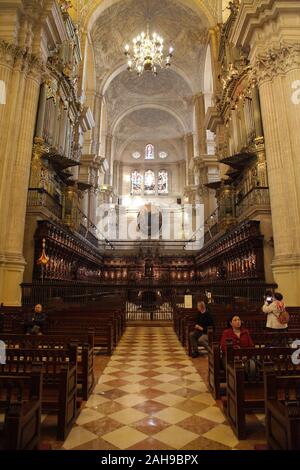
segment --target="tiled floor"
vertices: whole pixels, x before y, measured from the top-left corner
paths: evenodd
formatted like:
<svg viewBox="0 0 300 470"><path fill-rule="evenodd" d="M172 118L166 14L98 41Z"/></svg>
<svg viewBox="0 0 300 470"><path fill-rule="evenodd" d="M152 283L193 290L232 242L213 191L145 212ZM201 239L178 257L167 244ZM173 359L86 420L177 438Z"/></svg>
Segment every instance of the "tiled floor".
<svg viewBox="0 0 300 470"><path fill-rule="evenodd" d="M252 431L248 440L239 442L230 428L220 407L208 392L206 384L207 370L207 357L189 359L171 327L142 327L128 327L115 352L108 362L91 396L80 414L76 424L64 443L56 443L54 447L64 449L105 450L124 449L161 450L176 449L193 450L208 449L212 450L223 449L253 449L255 444L265 443L263 420L261 416L251 415L249 424Z"/></svg>

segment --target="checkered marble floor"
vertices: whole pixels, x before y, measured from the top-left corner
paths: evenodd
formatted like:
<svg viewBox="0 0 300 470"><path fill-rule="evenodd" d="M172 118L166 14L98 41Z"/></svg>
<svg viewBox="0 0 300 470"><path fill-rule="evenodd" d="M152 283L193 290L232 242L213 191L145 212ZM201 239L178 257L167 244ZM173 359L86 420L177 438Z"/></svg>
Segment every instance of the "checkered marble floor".
<svg viewBox="0 0 300 470"><path fill-rule="evenodd" d="M62 445L62 449L101 450L114 450L119 449L140 450L184 450L253 449L255 444L265 443L265 433L263 424L263 416L251 415L248 421L250 428L250 436L248 440L239 442L228 425L219 403L215 402L207 388L207 356L191 360L186 354L171 327L138 327L128 327L118 346L103 371L93 393L87 401L67 439Z"/></svg>

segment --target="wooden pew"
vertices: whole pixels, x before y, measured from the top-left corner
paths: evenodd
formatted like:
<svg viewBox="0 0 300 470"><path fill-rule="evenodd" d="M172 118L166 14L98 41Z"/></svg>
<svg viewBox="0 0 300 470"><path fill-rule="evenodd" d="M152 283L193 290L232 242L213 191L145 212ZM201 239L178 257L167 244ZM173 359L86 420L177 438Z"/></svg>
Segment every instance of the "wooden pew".
<svg viewBox="0 0 300 470"><path fill-rule="evenodd" d="M208 351L208 382L210 391L215 399L220 399L221 393L221 385L226 383L226 374L221 362L220 339L219 337L217 342L213 340L214 336L212 328L208 328L208 335L209 342ZM282 347L286 347L294 340L300 338L300 329L295 331L281 332L279 336L278 333L265 331L261 332L256 332L251 335L254 342L257 347L271 347L276 341L276 345Z"/></svg>
<svg viewBox="0 0 300 470"><path fill-rule="evenodd" d="M60 335L24 335L2 334L0 338L4 341L8 349L13 349L17 348L22 349L59 349L63 350L68 348L72 344L76 344L77 348L77 382L81 387L83 400L88 400L88 398L92 392L95 384L94 369L94 333L91 328L86 335L82 334Z"/></svg>
<svg viewBox="0 0 300 470"><path fill-rule="evenodd" d="M225 402L227 418L234 432L240 440L246 438L246 412L262 412L265 408L264 392L263 373L263 366L264 362L273 362L276 370L279 375L295 375L300 372L300 367L291 363L291 355L294 350L290 348L243 348L234 350L229 345L227 349L226 366L226 402ZM254 358L261 364L257 369L257 376L251 380L247 380L245 372L245 360Z"/></svg>
<svg viewBox="0 0 300 470"><path fill-rule="evenodd" d="M72 346L68 350L56 349L10 349L6 350L6 364L0 364L0 374L11 375L31 375L34 366L38 363L42 365L43 376L42 399L42 411L48 413L53 413L57 415L57 439L61 440L65 440L73 425L78 415L77 402L77 346Z"/></svg>
<svg viewBox="0 0 300 470"><path fill-rule="evenodd" d="M21 375L16 376L10 375L0 374L0 410L5 413L4 427L0 434L0 449L5 450L29 450L36 449L40 438L41 412L42 380L42 372L41 367L34 367L31 372L31 376Z"/></svg>
<svg viewBox="0 0 300 470"><path fill-rule="evenodd" d="M54 331L53 324L61 324L64 318L65 324L74 325L74 328L81 329L84 322L84 331L86 331L88 325L95 328L95 347L105 347L108 354L111 354L114 348L117 344L125 330L126 326L126 314L125 309L113 310L95 304L89 305L64 305L57 310L48 310L47 315L48 319L45 327L45 331ZM8 310L5 314L1 315L0 330L5 333L16 333L21 334L25 333L24 328L24 313L19 308L18 313ZM62 333L66 332L62 329Z"/></svg>
<svg viewBox="0 0 300 470"><path fill-rule="evenodd" d="M96 347L103 348L108 355L111 355L114 349L113 332L113 325L110 321L105 324L101 323L101 319L92 319L88 318L87 320L66 318L62 319L57 319L49 321L45 329L45 333L48 335L62 335L66 334L75 336L83 333L87 333L88 329L91 328L94 330L94 346Z"/></svg>
<svg viewBox="0 0 300 470"><path fill-rule="evenodd" d="M72 304L64 306L61 309L49 311L49 318L82 318L94 318L102 319L105 324L106 320L113 322L114 326L114 340L116 345L125 330L126 326L126 313L125 308L121 309L104 304L99 304L98 302L85 305Z"/></svg>
<svg viewBox="0 0 300 470"><path fill-rule="evenodd" d="M264 375L264 382L266 425L266 433L268 446L275 450L300 450L300 375L288 376L279 376L275 369L271 365L265 368Z"/></svg>

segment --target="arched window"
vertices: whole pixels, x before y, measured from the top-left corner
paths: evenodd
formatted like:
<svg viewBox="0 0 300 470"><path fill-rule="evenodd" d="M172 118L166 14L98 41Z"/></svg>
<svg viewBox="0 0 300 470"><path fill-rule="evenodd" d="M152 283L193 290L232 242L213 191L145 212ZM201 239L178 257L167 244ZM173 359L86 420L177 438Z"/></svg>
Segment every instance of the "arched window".
<svg viewBox="0 0 300 470"><path fill-rule="evenodd" d="M135 170L131 173L131 194L134 195L141 195L142 193L142 187L143 177L141 173L139 171Z"/></svg>
<svg viewBox="0 0 300 470"><path fill-rule="evenodd" d="M168 194L168 171L166 170L160 170L158 173L158 178L157 182L158 194Z"/></svg>
<svg viewBox="0 0 300 470"><path fill-rule="evenodd" d="M145 148L145 159L148 160L154 159L154 146L151 144L147 144Z"/></svg>
<svg viewBox="0 0 300 470"><path fill-rule="evenodd" d="M145 170L144 183L144 194L155 194L155 175L153 171L151 170L147 170L146 172Z"/></svg>

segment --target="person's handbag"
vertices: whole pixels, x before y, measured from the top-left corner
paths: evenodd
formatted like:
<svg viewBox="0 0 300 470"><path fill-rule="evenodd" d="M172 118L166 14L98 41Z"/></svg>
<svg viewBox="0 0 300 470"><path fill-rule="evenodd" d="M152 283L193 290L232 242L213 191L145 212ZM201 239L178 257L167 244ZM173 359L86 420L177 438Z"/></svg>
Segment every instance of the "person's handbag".
<svg viewBox="0 0 300 470"><path fill-rule="evenodd" d="M289 321L290 317L289 313L285 310L281 312L280 313L278 317L277 317L279 322L282 324L287 324Z"/></svg>
<svg viewBox="0 0 300 470"><path fill-rule="evenodd" d="M253 357L254 358L249 358L245 361L244 366L245 377L247 381L251 381L255 382L258 380L262 366L259 360L258 359Z"/></svg>
<svg viewBox="0 0 300 470"><path fill-rule="evenodd" d="M34 325L31 330L31 334L37 334L41 332L41 330L39 326L38 325Z"/></svg>

